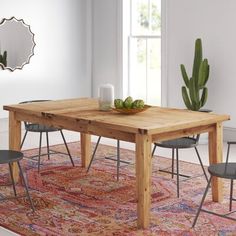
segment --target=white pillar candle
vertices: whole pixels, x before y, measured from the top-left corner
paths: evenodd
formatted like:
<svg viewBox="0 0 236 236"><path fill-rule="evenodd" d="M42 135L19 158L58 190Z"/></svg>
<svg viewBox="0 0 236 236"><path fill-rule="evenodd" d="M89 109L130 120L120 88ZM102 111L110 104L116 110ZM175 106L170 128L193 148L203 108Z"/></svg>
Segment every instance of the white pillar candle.
<svg viewBox="0 0 236 236"><path fill-rule="evenodd" d="M112 108L114 99L114 89L113 85L109 84L104 84L99 87L99 109L104 111L109 110Z"/></svg>

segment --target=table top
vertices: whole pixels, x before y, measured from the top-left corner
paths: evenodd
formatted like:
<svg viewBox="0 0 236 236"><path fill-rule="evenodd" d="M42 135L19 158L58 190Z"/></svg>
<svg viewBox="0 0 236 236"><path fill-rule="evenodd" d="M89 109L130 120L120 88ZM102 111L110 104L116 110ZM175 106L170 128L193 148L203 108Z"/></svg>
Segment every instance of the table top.
<svg viewBox="0 0 236 236"><path fill-rule="evenodd" d="M119 113L113 110L107 111L99 111L98 99L88 98L76 98L78 99L57 100L44 102L10 105L5 105L3 110L14 111L23 114L33 115L39 117L52 117L76 121L91 124L96 124L103 128L107 127L126 132L135 133L143 132L147 134L154 134L187 128L193 128L203 125L210 125L219 122L225 121L230 119L229 115L220 115L212 113L199 112L182 109L166 108L154 106L143 112L131 115L127 115Z"/></svg>

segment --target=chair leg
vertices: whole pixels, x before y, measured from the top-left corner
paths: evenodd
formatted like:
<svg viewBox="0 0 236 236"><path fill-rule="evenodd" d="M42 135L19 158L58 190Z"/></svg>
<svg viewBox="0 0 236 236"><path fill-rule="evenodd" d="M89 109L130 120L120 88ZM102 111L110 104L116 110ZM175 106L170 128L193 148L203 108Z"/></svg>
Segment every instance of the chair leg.
<svg viewBox="0 0 236 236"><path fill-rule="evenodd" d="M232 211L232 207L233 195L233 179L231 179L230 190L230 200L229 211L231 212Z"/></svg>
<svg viewBox="0 0 236 236"><path fill-rule="evenodd" d="M60 132L64 143L69 157L71 161L73 168L75 166L71 155L66 141L63 133L61 129Z"/></svg>
<svg viewBox="0 0 236 236"><path fill-rule="evenodd" d="M228 163L229 156L230 148L230 144L228 144L227 153L226 159L226 163Z"/></svg>
<svg viewBox="0 0 236 236"><path fill-rule="evenodd" d="M31 207L34 213L35 210L32 200L29 194L28 187L24 177L22 169L20 164L19 161L17 163L19 168L23 183L24 183L25 188L27 197L30 203Z"/></svg>
<svg viewBox="0 0 236 236"><path fill-rule="evenodd" d="M11 163L9 163L9 170L10 172L11 180L13 187L14 195L17 196L15 185L15 183L12 170Z"/></svg>
<svg viewBox="0 0 236 236"><path fill-rule="evenodd" d="M119 181L119 175L120 161L120 142L121 141L117 140L117 181Z"/></svg>
<svg viewBox="0 0 236 236"><path fill-rule="evenodd" d="M174 177L174 153L175 149L173 147L172 149L172 180Z"/></svg>
<svg viewBox="0 0 236 236"><path fill-rule="evenodd" d="M38 161L38 173L40 170L40 163L41 155L41 151L42 137L42 132L40 132L40 137L39 144L39 148Z"/></svg>
<svg viewBox="0 0 236 236"><path fill-rule="evenodd" d="M212 178L212 176L211 176L207 184L207 186L204 193L199 207L193 223L192 226L193 229L195 225L199 216L200 212L202 208L202 206L203 204L208 191Z"/></svg>
<svg viewBox="0 0 236 236"><path fill-rule="evenodd" d="M156 149L156 145L154 143L154 147L152 153L152 157L153 157Z"/></svg>
<svg viewBox="0 0 236 236"><path fill-rule="evenodd" d="M23 138L22 142L20 146L21 149L23 145L27 135L28 131L26 131Z"/></svg>
<svg viewBox="0 0 236 236"><path fill-rule="evenodd" d="M196 146L195 149L197 155L202 169L204 174L207 181L208 183L208 177L205 170L200 156L198 150Z"/></svg>
<svg viewBox="0 0 236 236"><path fill-rule="evenodd" d="M87 173L88 172L94 159L98 146L100 142L101 137L100 135L97 141L96 145L91 158L89 165L87 169Z"/></svg>
<svg viewBox="0 0 236 236"><path fill-rule="evenodd" d="M179 161L178 148L176 148L176 160L177 174L177 196L179 199Z"/></svg>
<svg viewBox="0 0 236 236"><path fill-rule="evenodd" d="M48 132L46 132L46 138L47 146L47 150L48 160L50 160L50 154L49 145L49 141Z"/></svg>

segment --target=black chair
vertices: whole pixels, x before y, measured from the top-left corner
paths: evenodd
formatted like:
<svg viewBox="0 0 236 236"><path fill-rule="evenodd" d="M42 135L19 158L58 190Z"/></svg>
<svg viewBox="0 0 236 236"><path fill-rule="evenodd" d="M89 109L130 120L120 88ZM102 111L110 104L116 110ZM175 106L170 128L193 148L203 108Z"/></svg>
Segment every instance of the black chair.
<svg viewBox="0 0 236 236"><path fill-rule="evenodd" d="M31 158L38 157L38 171L40 171L40 160L42 155L47 155L49 160L50 158L50 154L60 153L61 152L56 152L49 149L49 133L52 132L60 132L62 138L66 148L67 153L65 154L68 155L72 164L73 167L74 165L74 163L67 144L63 133L61 129L56 128L43 125L34 123L26 122L24 122L25 129L25 133L21 144L21 148L22 148L28 132L33 132L40 133L39 146L39 151L38 155L29 157ZM44 132L46 135L47 149L47 153L45 154L41 154L42 135ZM50 100L33 100L31 101L26 101L19 103L22 104L38 102L42 102L48 101Z"/></svg>
<svg viewBox="0 0 236 236"><path fill-rule="evenodd" d="M130 162L122 160L120 160L120 140L117 140L117 149L116 149L117 151L116 158L112 158L115 156L104 157L107 159L113 160L117 162L117 181L119 181L119 173L120 163L130 164ZM87 172L88 172L91 166L96 154L97 149L101 139L101 136L99 136L93 152L88 168L87 167Z"/></svg>
<svg viewBox="0 0 236 236"><path fill-rule="evenodd" d="M173 179L174 175L177 175L177 197L179 197L179 176L187 177L191 177L183 174L180 174L179 171L179 149L181 149L194 148L195 150L201 166L206 179L208 182L208 178L201 159L197 148L198 143L200 135L195 136L191 137L185 137L171 140L160 142L158 142L154 143L154 147L152 152L152 156L154 156L154 154L157 146L158 147L167 148L172 149L172 160L171 171L163 170L158 170L160 171L168 173L171 173ZM175 150L176 152L176 172L175 174L174 168Z"/></svg>
<svg viewBox="0 0 236 236"><path fill-rule="evenodd" d="M25 196L18 196L16 190L16 185L13 176L12 165L15 161L17 163L19 170L20 175L25 188L26 196L27 197L30 203L30 205L33 211L35 211L35 209L33 203L29 194L29 192L26 180L25 180L24 176L20 163L20 161L23 157L23 153L21 152L9 150L0 150L0 164L8 164L9 168L10 175L11 179L11 183L13 187L14 195L14 197L8 197L0 198L0 201L7 200L12 200L10 199L25 197ZM5 186L4 184L3 186Z"/></svg>
<svg viewBox="0 0 236 236"><path fill-rule="evenodd" d="M204 193L199 207L197 213L193 222L192 227L194 227L196 223L199 216L201 210L202 211L211 214L221 217L236 221L236 218L230 217L229 215L233 213L231 210L232 210L232 200L233 184L233 180L236 179L236 163L221 163L217 164L209 165L208 170L210 174L211 175ZM212 178L213 176L226 179L230 179L231 180L230 191L230 204L231 204L230 208L230 212L226 214L219 214L212 211L207 211L209 210L202 209L203 204L209 188L211 183Z"/></svg>

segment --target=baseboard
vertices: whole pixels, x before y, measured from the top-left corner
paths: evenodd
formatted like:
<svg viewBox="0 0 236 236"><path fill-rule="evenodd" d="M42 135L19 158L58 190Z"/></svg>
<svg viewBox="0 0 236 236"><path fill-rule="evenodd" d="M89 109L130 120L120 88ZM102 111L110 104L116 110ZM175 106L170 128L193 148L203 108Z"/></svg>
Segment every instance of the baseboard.
<svg viewBox="0 0 236 236"><path fill-rule="evenodd" d="M224 141L236 141L236 128L230 127L224 127L223 132L223 137Z"/></svg>
<svg viewBox="0 0 236 236"><path fill-rule="evenodd" d="M8 126L9 128L8 121L10 119L6 118L1 118L0 121L0 133L3 133L8 132Z"/></svg>

